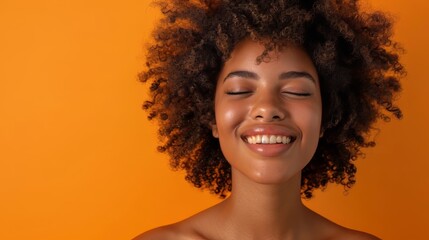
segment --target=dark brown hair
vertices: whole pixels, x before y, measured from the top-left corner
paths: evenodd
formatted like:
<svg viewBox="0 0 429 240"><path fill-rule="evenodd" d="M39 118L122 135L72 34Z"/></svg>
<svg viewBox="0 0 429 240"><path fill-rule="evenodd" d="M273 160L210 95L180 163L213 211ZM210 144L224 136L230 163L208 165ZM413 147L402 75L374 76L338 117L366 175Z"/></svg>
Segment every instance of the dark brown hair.
<svg viewBox="0 0 429 240"><path fill-rule="evenodd" d="M312 159L302 172L301 192L303 197L310 198L314 189L326 187L328 182L335 182L349 188L355 183L356 168L353 161L361 154L361 148L376 145L368 136L378 118L387 121L392 116L399 118L403 115L393 102L401 88L398 79L406 73L399 60L400 47L392 40L392 21L382 12L362 12L356 0L273 0L267 1L251 0L164 0L154 3L161 8L163 16L153 33L154 42L148 49L145 69L140 75L140 80L150 84L150 99L144 103L149 119L158 119L161 144L158 149L169 154L172 168L186 170L186 179L199 188L206 188L224 198L231 189L231 168L221 152L218 140L212 136L210 124L214 122L214 99L217 76L224 63L229 57L237 43L247 38L263 43L266 49L257 60L262 62L271 50L291 44L301 45L312 59L319 75L323 106L322 130L324 134Z"/></svg>

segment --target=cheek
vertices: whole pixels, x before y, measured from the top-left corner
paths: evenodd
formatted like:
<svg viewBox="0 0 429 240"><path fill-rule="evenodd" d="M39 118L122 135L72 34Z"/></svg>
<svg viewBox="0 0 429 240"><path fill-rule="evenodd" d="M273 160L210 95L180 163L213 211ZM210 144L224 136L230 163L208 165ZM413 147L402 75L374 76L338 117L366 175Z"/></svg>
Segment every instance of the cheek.
<svg viewBox="0 0 429 240"><path fill-rule="evenodd" d="M304 108L304 107L298 110L300 112L296 115L301 119L296 122L300 122L303 124L300 126L302 133L303 131L303 138L314 146L312 147L316 147L319 140L320 134L321 121L322 113L321 104L313 104L315 105L310 105Z"/></svg>
<svg viewBox="0 0 429 240"><path fill-rule="evenodd" d="M237 104L231 103L223 103L221 102L217 104L215 109L216 121L220 135L222 135L221 131L222 132L227 133L231 133L231 129L232 130L237 127L242 120L243 120L243 116L245 115L245 109L242 105L238 106Z"/></svg>
<svg viewBox="0 0 429 240"><path fill-rule="evenodd" d="M236 121L238 113L237 115L237 113L233 108L229 107L230 108L222 109L224 111L218 111L219 113L217 116L219 121L224 125L229 125L234 122Z"/></svg>

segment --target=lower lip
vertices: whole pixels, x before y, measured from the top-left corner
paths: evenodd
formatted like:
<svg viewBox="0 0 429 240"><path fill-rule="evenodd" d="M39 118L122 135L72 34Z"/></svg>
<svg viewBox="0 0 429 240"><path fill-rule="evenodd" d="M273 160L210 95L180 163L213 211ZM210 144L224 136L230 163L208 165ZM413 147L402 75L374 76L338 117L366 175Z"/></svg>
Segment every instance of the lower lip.
<svg viewBox="0 0 429 240"><path fill-rule="evenodd" d="M265 157L274 157L280 155L289 150L293 143L294 142L287 144L252 144L246 143L246 146L251 150L256 153Z"/></svg>

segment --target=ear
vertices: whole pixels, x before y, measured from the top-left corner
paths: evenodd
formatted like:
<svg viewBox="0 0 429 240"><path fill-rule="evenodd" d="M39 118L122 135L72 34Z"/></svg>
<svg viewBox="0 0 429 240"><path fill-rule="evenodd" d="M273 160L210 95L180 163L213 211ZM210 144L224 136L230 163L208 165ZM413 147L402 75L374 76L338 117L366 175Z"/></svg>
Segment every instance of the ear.
<svg viewBox="0 0 429 240"><path fill-rule="evenodd" d="M216 124L211 124L212 132L213 137L218 138L219 138L219 136L217 126Z"/></svg>

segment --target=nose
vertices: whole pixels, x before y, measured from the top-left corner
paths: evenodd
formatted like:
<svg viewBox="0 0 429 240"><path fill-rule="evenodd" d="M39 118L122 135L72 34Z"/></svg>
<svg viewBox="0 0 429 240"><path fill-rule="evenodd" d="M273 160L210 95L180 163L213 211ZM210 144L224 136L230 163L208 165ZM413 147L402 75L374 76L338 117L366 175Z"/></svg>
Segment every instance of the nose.
<svg viewBox="0 0 429 240"><path fill-rule="evenodd" d="M283 120L286 116L286 112L279 96L275 96L277 95L272 93L268 93L260 96L259 97L252 107L251 112L251 117L255 120L262 121L266 122L279 121Z"/></svg>

